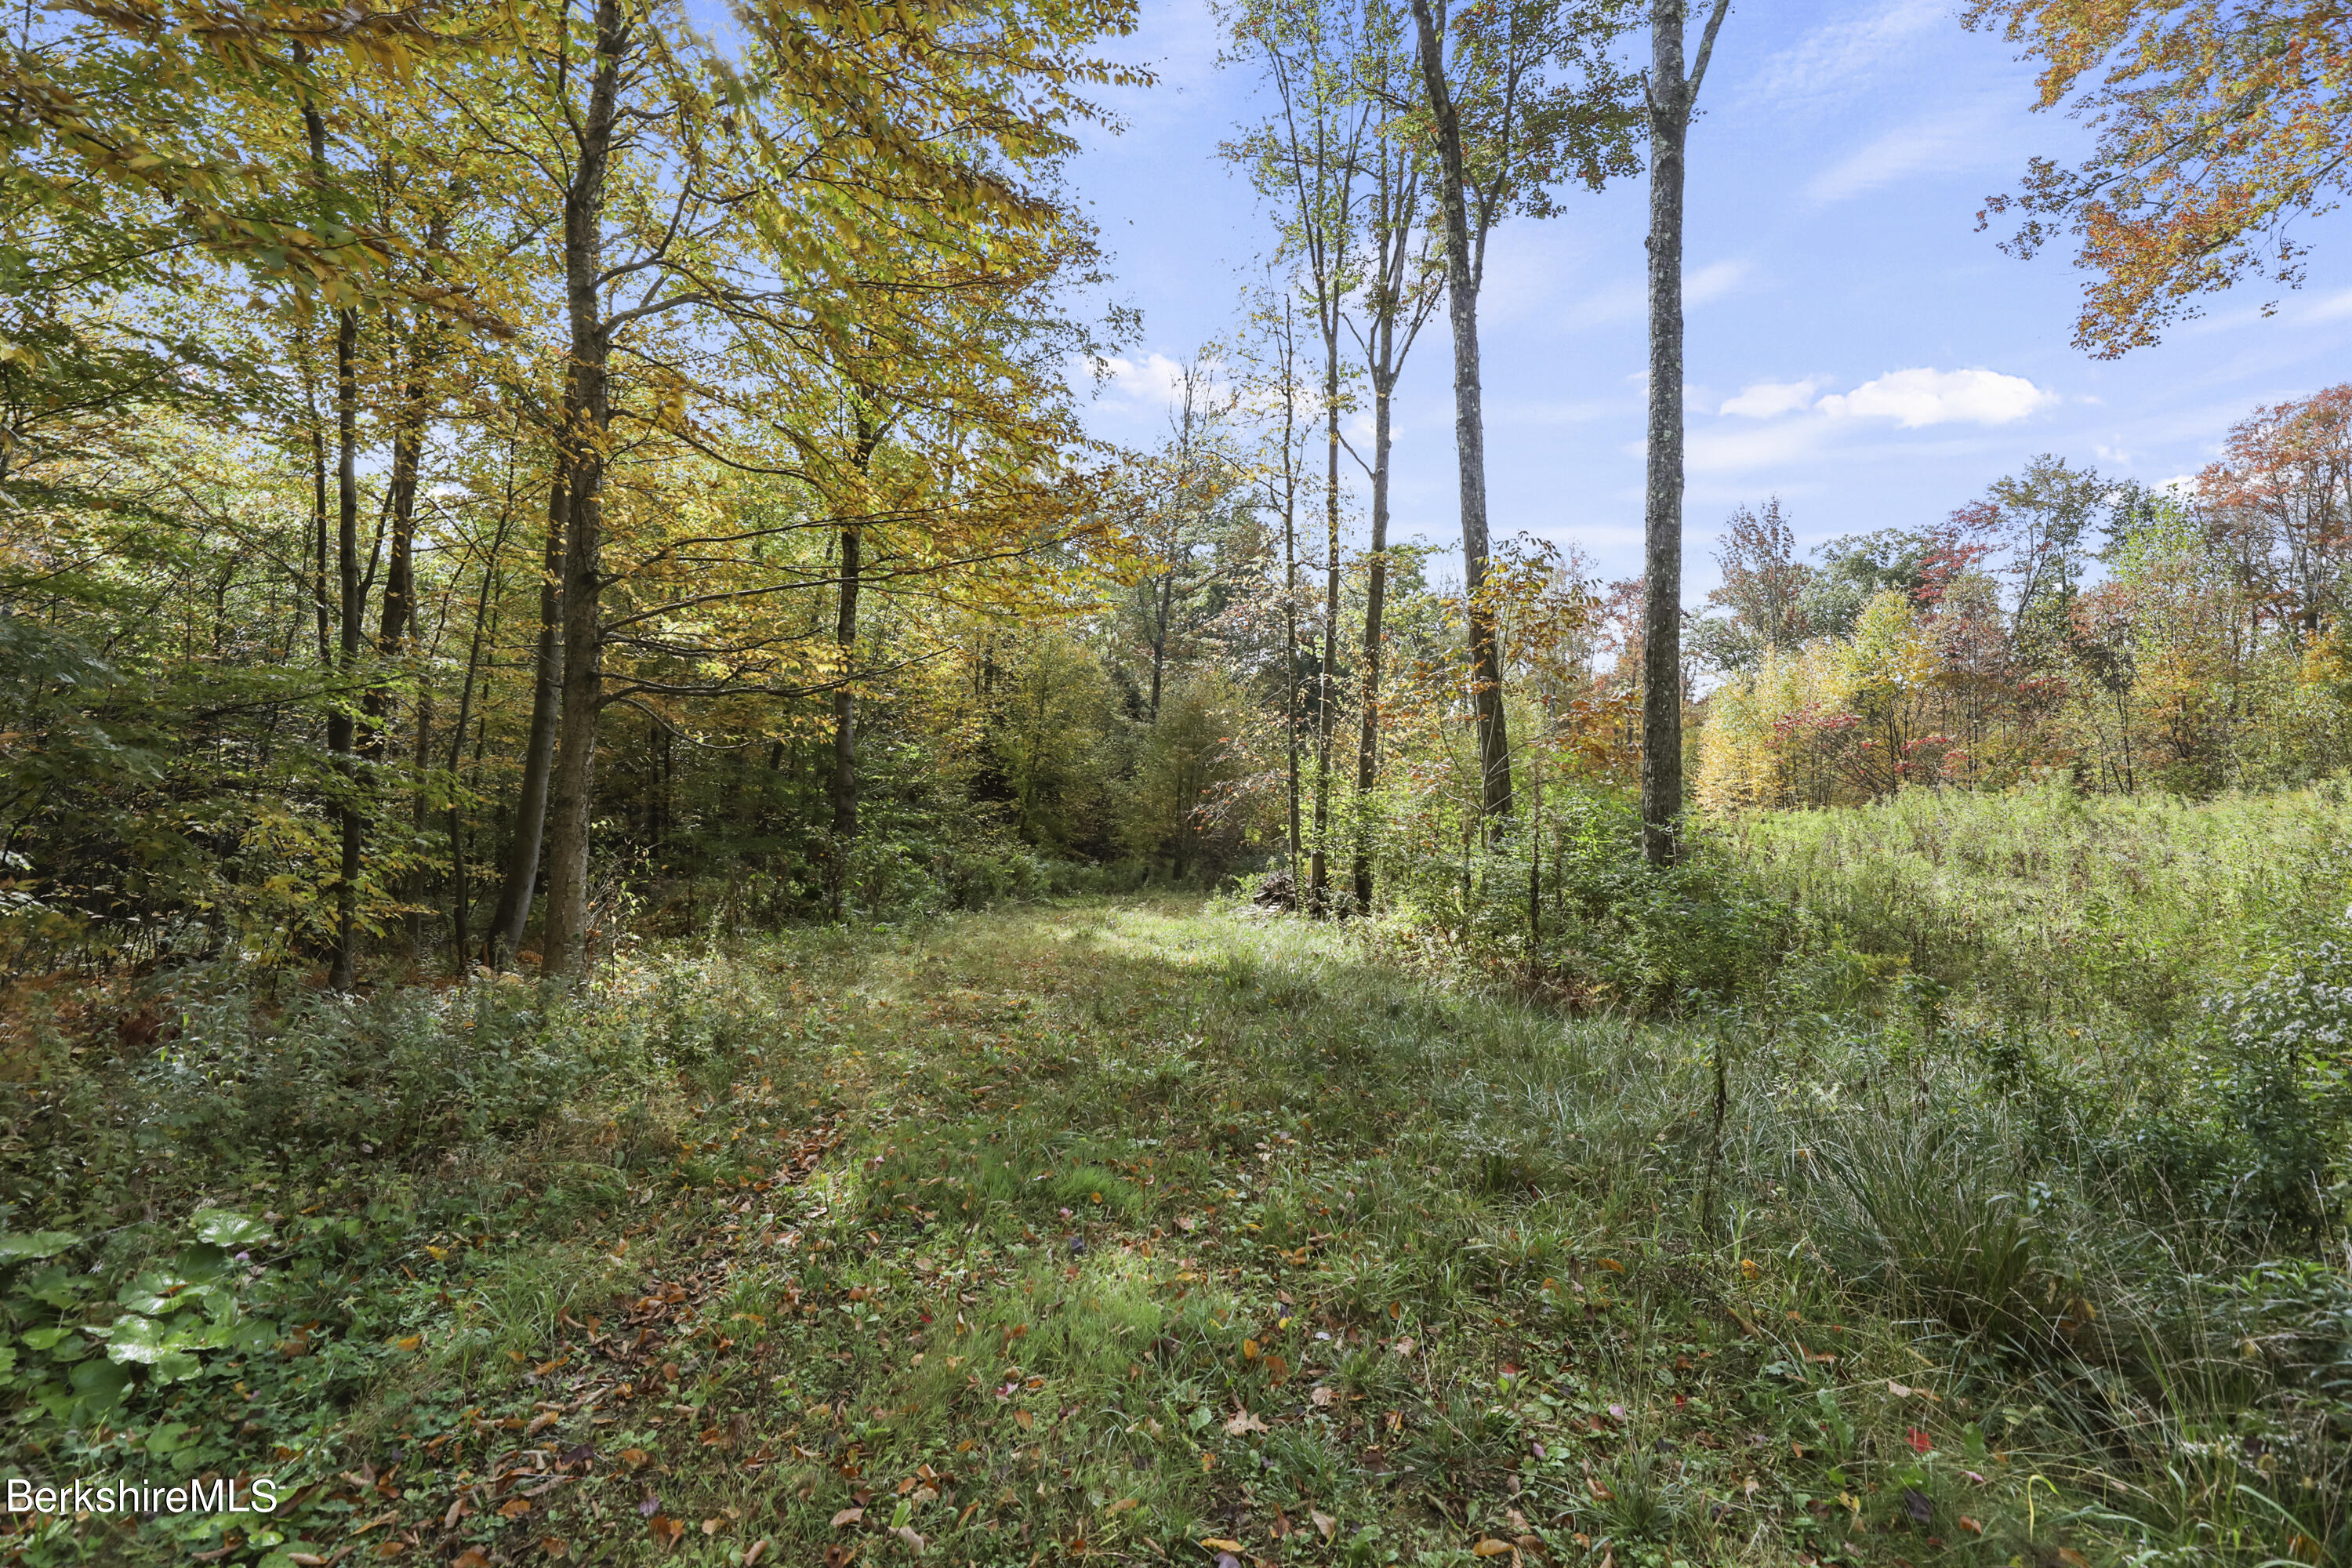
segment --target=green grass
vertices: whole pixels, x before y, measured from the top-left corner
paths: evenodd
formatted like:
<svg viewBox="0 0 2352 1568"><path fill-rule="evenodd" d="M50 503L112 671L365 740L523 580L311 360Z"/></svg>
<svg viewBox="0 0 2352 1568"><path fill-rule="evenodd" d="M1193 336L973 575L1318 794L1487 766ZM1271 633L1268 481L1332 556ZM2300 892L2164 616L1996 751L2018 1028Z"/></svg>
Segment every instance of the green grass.
<svg viewBox="0 0 2352 1568"><path fill-rule="evenodd" d="M2193 803L2172 797L2083 796L2058 785L2001 796L1912 789L1861 807L1752 814L1720 825L1724 851L1758 891L1811 910L1853 933L1868 947L1996 1007L2080 1026L2115 1019L2164 1032L2191 1015L2206 994L2259 970L2352 901L2352 800L2339 783L2318 789Z"/></svg>
<svg viewBox="0 0 2352 1568"><path fill-rule="evenodd" d="M2344 1562L2347 1485L2341 1269L2259 1259L2242 1237L2122 1189L2162 1047L2128 1060L1960 1026L1883 988L1832 1013L1777 1003L1659 1023L1561 1015L1430 958L1411 931L1322 925L1167 897L955 916L911 931L793 933L638 952L531 1038L593 1065L536 1128L411 1149L396 1179L356 1180L306 1155L235 1168L248 1207L281 1215L249 1306L288 1337L269 1349L210 1352L199 1375L68 1423L20 1392L10 1448L28 1468L252 1469L314 1483L262 1531L13 1521L23 1562L170 1562L198 1547L278 1568L309 1558L415 1563L565 1561L791 1563L1301 1563L1723 1564ZM226 1163L144 1179L149 1255ZM116 1238L76 1265L125 1268L134 1240Z"/></svg>

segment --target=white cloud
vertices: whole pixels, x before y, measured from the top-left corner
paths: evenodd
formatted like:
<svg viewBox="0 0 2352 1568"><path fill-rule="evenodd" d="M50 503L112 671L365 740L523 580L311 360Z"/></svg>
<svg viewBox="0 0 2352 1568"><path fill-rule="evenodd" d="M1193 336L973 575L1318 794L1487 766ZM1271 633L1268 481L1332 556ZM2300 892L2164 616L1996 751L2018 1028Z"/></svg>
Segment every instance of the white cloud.
<svg viewBox="0 0 2352 1568"><path fill-rule="evenodd" d="M1175 399L1185 368L1183 363L1154 351L1139 361L1114 355L1099 360L1082 355L1073 355L1065 372L1071 385L1084 395L1090 392L1097 403L1137 412L1156 412L1169 407ZM1207 372L1208 389L1212 396L1225 396L1221 366L1212 363L1200 367Z"/></svg>
<svg viewBox="0 0 2352 1568"><path fill-rule="evenodd" d="M1851 393L1822 397L1816 407L1832 417L1892 417L1905 429L1957 422L1993 425L2011 423L2060 401L2057 395L2039 387L2027 379L1980 369L1948 371L1922 368L1894 372L1861 384Z"/></svg>
<svg viewBox="0 0 2352 1568"><path fill-rule="evenodd" d="M1819 26L1794 45L1767 58L1741 94L1743 100L1771 103L1780 108L1847 96L1860 89L1876 70L1901 54L1909 39L1937 27L1950 14L1948 0L1893 0L1866 13Z"/></svg>
<svg viewBox="0 0 2352 1568"><path fill-rule="evenodd" d="M1803 189L1804 199L1816 205L1842 202L1912 176L1948 174L2000 163L2009 154L1999 142L1990 108L1979 107L1937 120L1922 121L1888 132L1853 152L1810 180Z"/></svg>
<svg viewBox="0 0 2352 1568"><path fill-rule="evenodd" d="M1746 258L1732 258L1712 263L1685 276L1683 286L1683 297L1685 307L1707 303L1734 292L1746 281L1753 269L1752 263Z"/></svg>
<svg viewBox="0 0 2352 1568"><path fill-rule="evenodd" d="M1771 418L1811 407L1814 395L1824 383L1822 378L1809 378L1792 383L1758 383L1748 385L1736 395L1721 404L1720 415L1761 419Z"/></svg>
<svg viewBox="0 0 2352 1568"><path fill-rule="evenodd" d="M1819 455L1831 435L1828 421L1814 419L1782 423L1759 427L1693 430L1686 438L1686 464L1692 474L1715 474L1773 468L1811 459Z"/></svg>
<svg viewBox="0 0 2352 1568"><path fill-rule="evenodd" d="M2305 319L2314 321L2330 321L2352 316L2352 289L2347 289L2313 302L2305 312Z"/></svg>
<svg viewBox="0 0 2352 1568"><path fill-rule="evenodd" d="M1647 283L1635 279L1617 281L1582 293L1561 317L1572 328L1595 328L1644 318L1648 306ZM1739 290L1756 268L1747 258L1727 258L1685 272L1683 293L1685 308L1706 305ZM1505 310L1488 310L1487 305L1496 289L1495 269L1490 262L1487 285L1481 297L1481 317L1491 321L1506 315L1529 316L1530 277L1517 268L1507 279ZM1555 301L1562 285L1549 277L1541 284Z"/></svg>

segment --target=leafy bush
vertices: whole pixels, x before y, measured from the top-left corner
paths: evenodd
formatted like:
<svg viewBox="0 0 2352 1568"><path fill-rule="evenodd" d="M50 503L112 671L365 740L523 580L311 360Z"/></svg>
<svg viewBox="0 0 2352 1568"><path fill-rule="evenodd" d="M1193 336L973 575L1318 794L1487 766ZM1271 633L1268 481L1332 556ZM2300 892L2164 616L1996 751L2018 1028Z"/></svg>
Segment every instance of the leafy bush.
<svg viewBox="0 0 2352 1568"><path fill-rule="evenodd" d="M167 973L121 1000L130 1009L110 1038L68 1033L69 1019L40 1022L29 1058L28 1112L0 1149L0 1201L58 1214L75 1209L105 1212L127 1186L148 1192L198 1191L251 1165L320 1155L394 1163L537 1123L572 1089L590 1064L548 1047L529 990L519 984L482 984L443 991L398 987L369 999L308 992L278 1007L257 994L232 963Z"/></svg>
<svg viewBox="0 0 2352 1568"><path fill-rule="evenodd" d="M1683 863L1662 869L1649 866L1639 853L1638 810L1620 791L1553 792L1543 823L1520 826L1464 859L1398 858L1391 899L1406 921L1433 927L1458 946L1512 963L1584 1005L1655 1013L1703 997L1729 998L1759 980L1793 935L1790 910L1749 891L1710 840L1702 837Z"/></svg>

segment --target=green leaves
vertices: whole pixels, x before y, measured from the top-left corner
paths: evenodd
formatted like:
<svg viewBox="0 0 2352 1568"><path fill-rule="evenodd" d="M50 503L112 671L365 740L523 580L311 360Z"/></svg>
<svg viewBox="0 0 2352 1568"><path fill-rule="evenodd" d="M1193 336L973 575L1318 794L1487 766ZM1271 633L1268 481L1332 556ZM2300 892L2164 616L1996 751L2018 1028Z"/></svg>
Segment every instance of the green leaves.
<svg viewBox="0 0 2352 1568"><path fill-rule="evenodd" d="M47 1258L78 1245L79 1237L63 1231L44 1231L26 1234L0 1234L0 1268L20 1262Z"/></svg>
<svg viewBox="0 0 2352 1568"><path fill-rule="evenodd" d="M232 1250L266 1241L273 1236L269 1226L259 1221L229 1210L208 1208L197 1212L191 1219L192 1229L200 1240L226 1250Z"/></svg>

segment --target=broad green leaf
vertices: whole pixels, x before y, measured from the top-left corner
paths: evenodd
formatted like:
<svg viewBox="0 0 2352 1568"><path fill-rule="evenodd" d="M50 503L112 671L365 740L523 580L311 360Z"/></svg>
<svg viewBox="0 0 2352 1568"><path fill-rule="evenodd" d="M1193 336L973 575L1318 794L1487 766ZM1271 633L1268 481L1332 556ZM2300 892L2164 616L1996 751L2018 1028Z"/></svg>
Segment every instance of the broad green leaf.
<svg viewBox="0 0 2352 1568"><path fill-rule="evenodd" d="M0 1266L50 1258L78 1244L79 1238L72 1234L59 1231L45 1231L26 1234L0 1234Z"/></svg>
<svg viewBox="0 0 2352 1568"><path fill-rule="evenodd" d="M249 1246L268 1239L272 1233L268 1226L260 1221L229 1210L212 1208L198 1211L192 1218L192 1226L199 1240L228 1249Z"/></svg>

